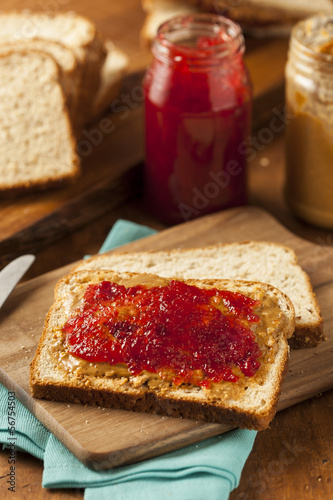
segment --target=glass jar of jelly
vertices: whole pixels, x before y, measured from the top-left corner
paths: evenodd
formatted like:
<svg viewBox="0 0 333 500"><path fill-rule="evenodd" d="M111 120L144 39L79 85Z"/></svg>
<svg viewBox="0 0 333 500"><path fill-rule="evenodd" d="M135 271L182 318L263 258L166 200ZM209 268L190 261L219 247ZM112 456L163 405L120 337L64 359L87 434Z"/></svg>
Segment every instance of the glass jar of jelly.
<svg viewBox="0 0 333 500"><path fill-rule="evenodd" d="M221 16L208 14L197 14L171 19L160 27L153 43L153 60L144 77L146 153L145 172L145 199L159 219L169 224L180 223L208 213L246 203L246 158L244 145L250 131L252 99L250 79L243 60L244 39L239 25Z"/></svg>
<svg viewBox="0 0 333 500"><path fill-rule="evenodd" d="M293 28L291 37L288 60L286 67L286 96L287 116L286 139L286 177L285 190L286 200L293 213L301 219L311 224L327 228L333 228L333 16L318 15L300 22Z"/></svg>

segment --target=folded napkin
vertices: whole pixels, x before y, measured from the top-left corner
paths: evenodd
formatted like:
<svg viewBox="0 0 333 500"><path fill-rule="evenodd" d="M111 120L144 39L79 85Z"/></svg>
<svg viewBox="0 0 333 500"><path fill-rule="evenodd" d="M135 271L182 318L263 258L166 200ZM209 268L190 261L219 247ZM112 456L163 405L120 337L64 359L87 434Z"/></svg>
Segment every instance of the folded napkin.
<svg viewBox="0 0 333 500"><path fill-rule="evenodd" d="M256 432L238 429L227 433L163 455L159 457L134 464L104 471L94 471L82 465L19 401L15 401L15 430L10 432L8 420L8 390L0 384L0 441L4 448L23 450L44 461L44 467L42 485L46 488L85 488L84 500L157 500L201 500L205 498L212 500L226 500L233 489L238 485L242 469L254 443ZM128 242L153 234L155 231L148 227L138 225L128 221L119 220L114 225L102 247L101 252L120 246Z"/></svg>

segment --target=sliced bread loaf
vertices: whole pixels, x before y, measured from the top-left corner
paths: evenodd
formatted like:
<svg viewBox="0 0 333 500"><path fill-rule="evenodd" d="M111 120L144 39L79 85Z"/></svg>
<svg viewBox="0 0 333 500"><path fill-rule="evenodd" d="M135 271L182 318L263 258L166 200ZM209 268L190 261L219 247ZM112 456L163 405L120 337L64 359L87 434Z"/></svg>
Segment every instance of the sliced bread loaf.
<svg viewBox="0 0 333 500"><path fill-rule="evenodd" d="M60 80L59 68L53 58L45 53L29 50L29 52L16 50L0 56L0 145L1 149L0 172L0 191L15 191L27 188L38 188L55 185L75 178L79 171L79 163L75 150L75 144L68 114L66 109L64 95Z"/></svg>
<svg viewBox="0 0 333 500"><path fill-rule="evenodd" d="M93 257L86 261L80 262L74 270L110 269L120 272L128 271L133 272L147 272L159 275L164 277L173 276L187 279L191 278L239 279L269 283L284 292L291 300L295 308L295 331L290 341L290 347L297 348L317 345L325 338L323 332L323 323L318 302L315 296L308 276L297 263L297 258L293 250L283 245L267 242L254 241L254 242L235 243L201 248L172 250L168 251L128 253L111 253Z"/></svg>
<svg viewBox="0 0 333 500"><path fill-rule="evenodd" d="M267 427L274 415L288 358L288 338L294 330L294 311L290 300L279 290L262 283L221 280L174 280L147 274L117 273L110 271L82 271L68 275L56 286L54 303L47 316L42 336L30 371L30 387L34 397L60 401L87 404L221 423L261 430ZM222 362L229 375L217 377L215 369ZM112 364L109 356L118 350L122 353L120 362ZM249 357L251 351L256 352L255 369ZM203 290L210 294L207 300L201 296ZM237 356L228 360L231 351ZM162 355L161 365L155 362ZM168 354L168 361L164 361L164 353ZM137 365L141 355L143 364ZM251 364L253 372L247 372ZM81 326L80 318L85 320ZM138 351L141 344L145 347Z"/></svg>
<svg viewBox="0 0 333 500"><path fill-rule="evenodd" d="M28 42L36 39L60 43L72 51L76 58L78 65L76 69L76 74L79 79L77 103L79 103L74 124L77 136L84 122L84 117L80 109L89 109L90 102L99 87L101 70L106 56L104 43L95 26L90 20L73 12L59 12L52 14L25 10L21 11L3 12L0 17L0 43L17 42Z"/></svg>

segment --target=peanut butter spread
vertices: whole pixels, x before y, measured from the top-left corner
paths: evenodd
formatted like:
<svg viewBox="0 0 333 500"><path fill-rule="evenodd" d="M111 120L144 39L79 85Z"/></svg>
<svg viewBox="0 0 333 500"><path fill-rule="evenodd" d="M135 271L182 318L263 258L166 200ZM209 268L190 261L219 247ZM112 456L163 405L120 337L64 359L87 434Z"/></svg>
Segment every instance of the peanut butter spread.
<svg viewBox="0 0 333 500"><path fill-rule="evenodd" d="M333 42L332 40L327 43L322 45L318 48L318 52L325 54L332 55L333 55Z"/></svg>
<svg viewBox="0 0 333 500"><path fill-rule="evenodd" d="M286 157L289 167L287 172L286 191L287 200L292 209L301 217L314 224L326 227L333 227L333 194L332 190L333 184L333 136L319 118L306 113L297 112L288 126L286 137Z"/></svg>
<svg viewBox="0 0 333 500"><path fill-rule="evenodd" d="M317 16L297 26L291 39L288 62L286 68L286 90L287 112L288 119L286 131L286 187L285 192L288 205L297 216L311 224L328 228L333 228L333 88L333 41L331 23L325 17Z"/></svg>
<svg viewBox="0 0 333 500"><path fill-rule="evenodd" d="M195 386L186 382L177 387L173 385L172 381L144 369L139 375L133 375L125 364L121 363L113 365L102 362L90 362L69 353L65 345L65 335L61 328L56 329L53 336L54 341L51 347L51 354L59 370L65 370L71 378L82 380L85 383L89 383L92 377L114 381L116 386L129 386L135 389L146 390L153 389L163 392L181 389L192 391L203 391L212 398L217 397L223 393L224 397L240 398L250 384L263 384L271 365L274 361L277 348L277 338L282 328L284 328L286 319L280 308L276 296L265 294L259 287L251 294L251 299L258 300L259 304L255 310L255 314L259 316L260 320L252 324L251 328L255 335L256 341L261 352L260 361L260 367L253 377L246 377L238 367L233 368L234 373L239 377L237 383L226 381L211 384L209 388ZM67 312L77 308L83 295L79 293L67 306ZM159 285L167 284L170 280L160 278Z"/></svg>

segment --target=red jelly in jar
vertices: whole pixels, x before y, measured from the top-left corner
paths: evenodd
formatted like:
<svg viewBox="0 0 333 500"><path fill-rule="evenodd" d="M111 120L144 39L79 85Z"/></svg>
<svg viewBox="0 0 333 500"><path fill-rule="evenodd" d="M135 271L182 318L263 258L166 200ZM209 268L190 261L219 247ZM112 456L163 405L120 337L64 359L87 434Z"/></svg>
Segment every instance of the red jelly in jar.
<svg viewBox="0 0 333 500"><path fill-rule="evenodd" d="M169 224L178 223L218 210L246 204L246 157L244 153L244 143L250 131L251 109L251 86L243 59L244 39L239 25L221 16L206 14L199 14L175 18L163 24L159 29L152 47L154 58L144 80L146 137L145 198L151 209L160 219Z"/></svg>

